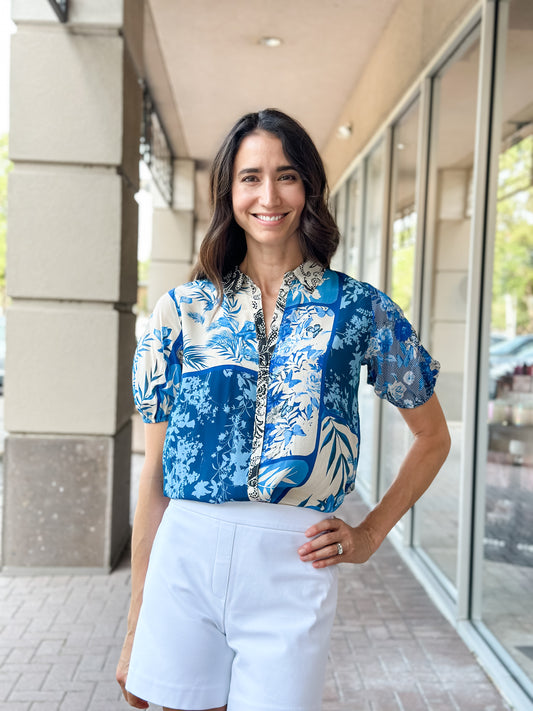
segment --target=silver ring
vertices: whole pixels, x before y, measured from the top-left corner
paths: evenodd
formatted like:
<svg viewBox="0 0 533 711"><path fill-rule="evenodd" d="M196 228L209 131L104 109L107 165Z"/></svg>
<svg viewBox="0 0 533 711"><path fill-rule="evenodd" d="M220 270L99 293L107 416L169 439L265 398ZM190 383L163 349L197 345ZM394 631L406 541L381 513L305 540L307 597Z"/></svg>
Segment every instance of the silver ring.
<svg viewBox="0 0 533 711"><path fill-rule="evenodd" d="M341 543L339 542L335 545L337 545L337 552L340 557L343 553L343 547Z"/></svg>

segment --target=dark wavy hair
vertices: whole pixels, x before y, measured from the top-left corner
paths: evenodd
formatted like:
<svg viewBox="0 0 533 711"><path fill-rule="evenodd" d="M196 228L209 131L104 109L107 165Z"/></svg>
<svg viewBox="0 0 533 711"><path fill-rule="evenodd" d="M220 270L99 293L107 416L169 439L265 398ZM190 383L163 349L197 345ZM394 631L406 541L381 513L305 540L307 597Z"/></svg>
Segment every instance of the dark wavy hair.
<svg viewBox="0 0 533 711"><path fill-rule="evenodd" d="M311 138L298 122L277 109L266 109L259 112L246 114L238 120L224 140L212 164L210 176L210 198L212 217L205 236L200 247L198 259L193 271L193 279L208 279L214 284L221 296L223 278L236 266L242 262L246 254L246 241L244 231L235 221L232 203L232 188L235 157L244 138L251 133L261 130L268 132L280 139L284 153L301 177L305 190L305 204L301 214L299 230L300 247L304 257L327 267L339 243L339 230L328 208L328 187L323 163Z"/></svg>

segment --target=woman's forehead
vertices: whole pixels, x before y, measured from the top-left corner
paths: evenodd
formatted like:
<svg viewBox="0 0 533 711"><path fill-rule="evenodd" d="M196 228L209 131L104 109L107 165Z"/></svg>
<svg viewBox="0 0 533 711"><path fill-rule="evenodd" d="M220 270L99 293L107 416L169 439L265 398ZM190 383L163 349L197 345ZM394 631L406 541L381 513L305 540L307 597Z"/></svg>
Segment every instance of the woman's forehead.
<svg viewBox="0 0 533 711"><path fill-rule="evenodd" d="M281 140L273 134L263 130L256 130L245 137L241 143L235 157L235 169L240 170L243 165L251 162L249 167L258 167L262 164L276 164L277 162L281 165L290 166L290 162L284 152Z"/></svg>

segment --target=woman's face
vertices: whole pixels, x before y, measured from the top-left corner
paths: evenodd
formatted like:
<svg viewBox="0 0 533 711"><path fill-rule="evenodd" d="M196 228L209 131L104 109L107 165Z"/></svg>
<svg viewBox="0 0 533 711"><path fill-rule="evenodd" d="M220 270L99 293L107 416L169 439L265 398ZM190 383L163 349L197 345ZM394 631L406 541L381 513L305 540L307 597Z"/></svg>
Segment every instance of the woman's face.
<svg viewBox="0 0 533 711"><path fill-rule="evenodd" d="M289 248L299 248L298 234L301 213L305 204L305 190L301 177L285 155L280 140L272 134L259 130L244 138L235 157L232 190L232 201L235 220L245 232L248 248L254 243L269 249L278 249L285 252Z"/></svg>

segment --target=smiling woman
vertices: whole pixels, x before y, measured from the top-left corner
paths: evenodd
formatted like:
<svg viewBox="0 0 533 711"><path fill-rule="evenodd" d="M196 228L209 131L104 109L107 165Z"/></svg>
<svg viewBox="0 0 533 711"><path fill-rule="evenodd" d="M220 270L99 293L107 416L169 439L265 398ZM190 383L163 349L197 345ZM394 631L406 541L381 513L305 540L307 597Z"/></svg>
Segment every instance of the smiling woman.
<svg viewBox="0 0 533 711"><path fill-rule="evenodd" d="M132 540L132 598L127 635L116 675L130 704L142 708L149 701L171 709L230 711L319 711L332 623L335 614L338 563L365 563L401 517L430 484L447 453L449 441L443 415L433 390L439 366L427 353L398 306L379 290L328 268L339 237L327 204L324 168L312 141L300 125L279 111L267 110L243 117L231 131L214 162L211 178L213 216L192 281L161 296L135 354L133 379L135 400L145 422L147 446ZM334 514L354 487L359 451L358 385L363 364L376 394L398 407L415 437L394 484L364 521L353 527Z"/></svg>
<svg viewBox="0 0 533 711"><path fill-rule="evenodd" d="M281 175L297 177L296 183L303 187L305 200L300 214L298 236L301 252L304 258L311 259L327 267L340 241L338 228L327 206L328 193L326 177L322 161L314 144L299 123L282 112L272 109L267 109L260 112L244 115L234 126L225 139L213 162L210 183L210 195L213 214L205 237L200 248L198 262L193 273L194 278L207 278L215 284L220 295L222 291L222 278L244 259L247 249L244 229L237 221L233 208L235 172L235 162L246 139L253 135L266 134L271 144L276 146L278 162L274 161L274 168L289 168L288 172L281 171ZM256 169L247 173L248 182L260 181L256 170L261 166L243 163L239 170ZM263 207L260 213L267 216L275 211ZM277 139L279 144L272 143Z"/></svg>
<svg viewBox="0 0 533 711"><path fill-rule="evenodd" d="M247 136L242 142L235 159L232 199L235 220L245 233L247 248L247 257L253 250L257 258L268 259L273 250L277 258L279 250L287 256L288 261L296 266L303 261L299 240L300 217L305 203L305 190L301 179L296 169L288 163L280 140L271 134L264 131L258 131Z"/></svg>

